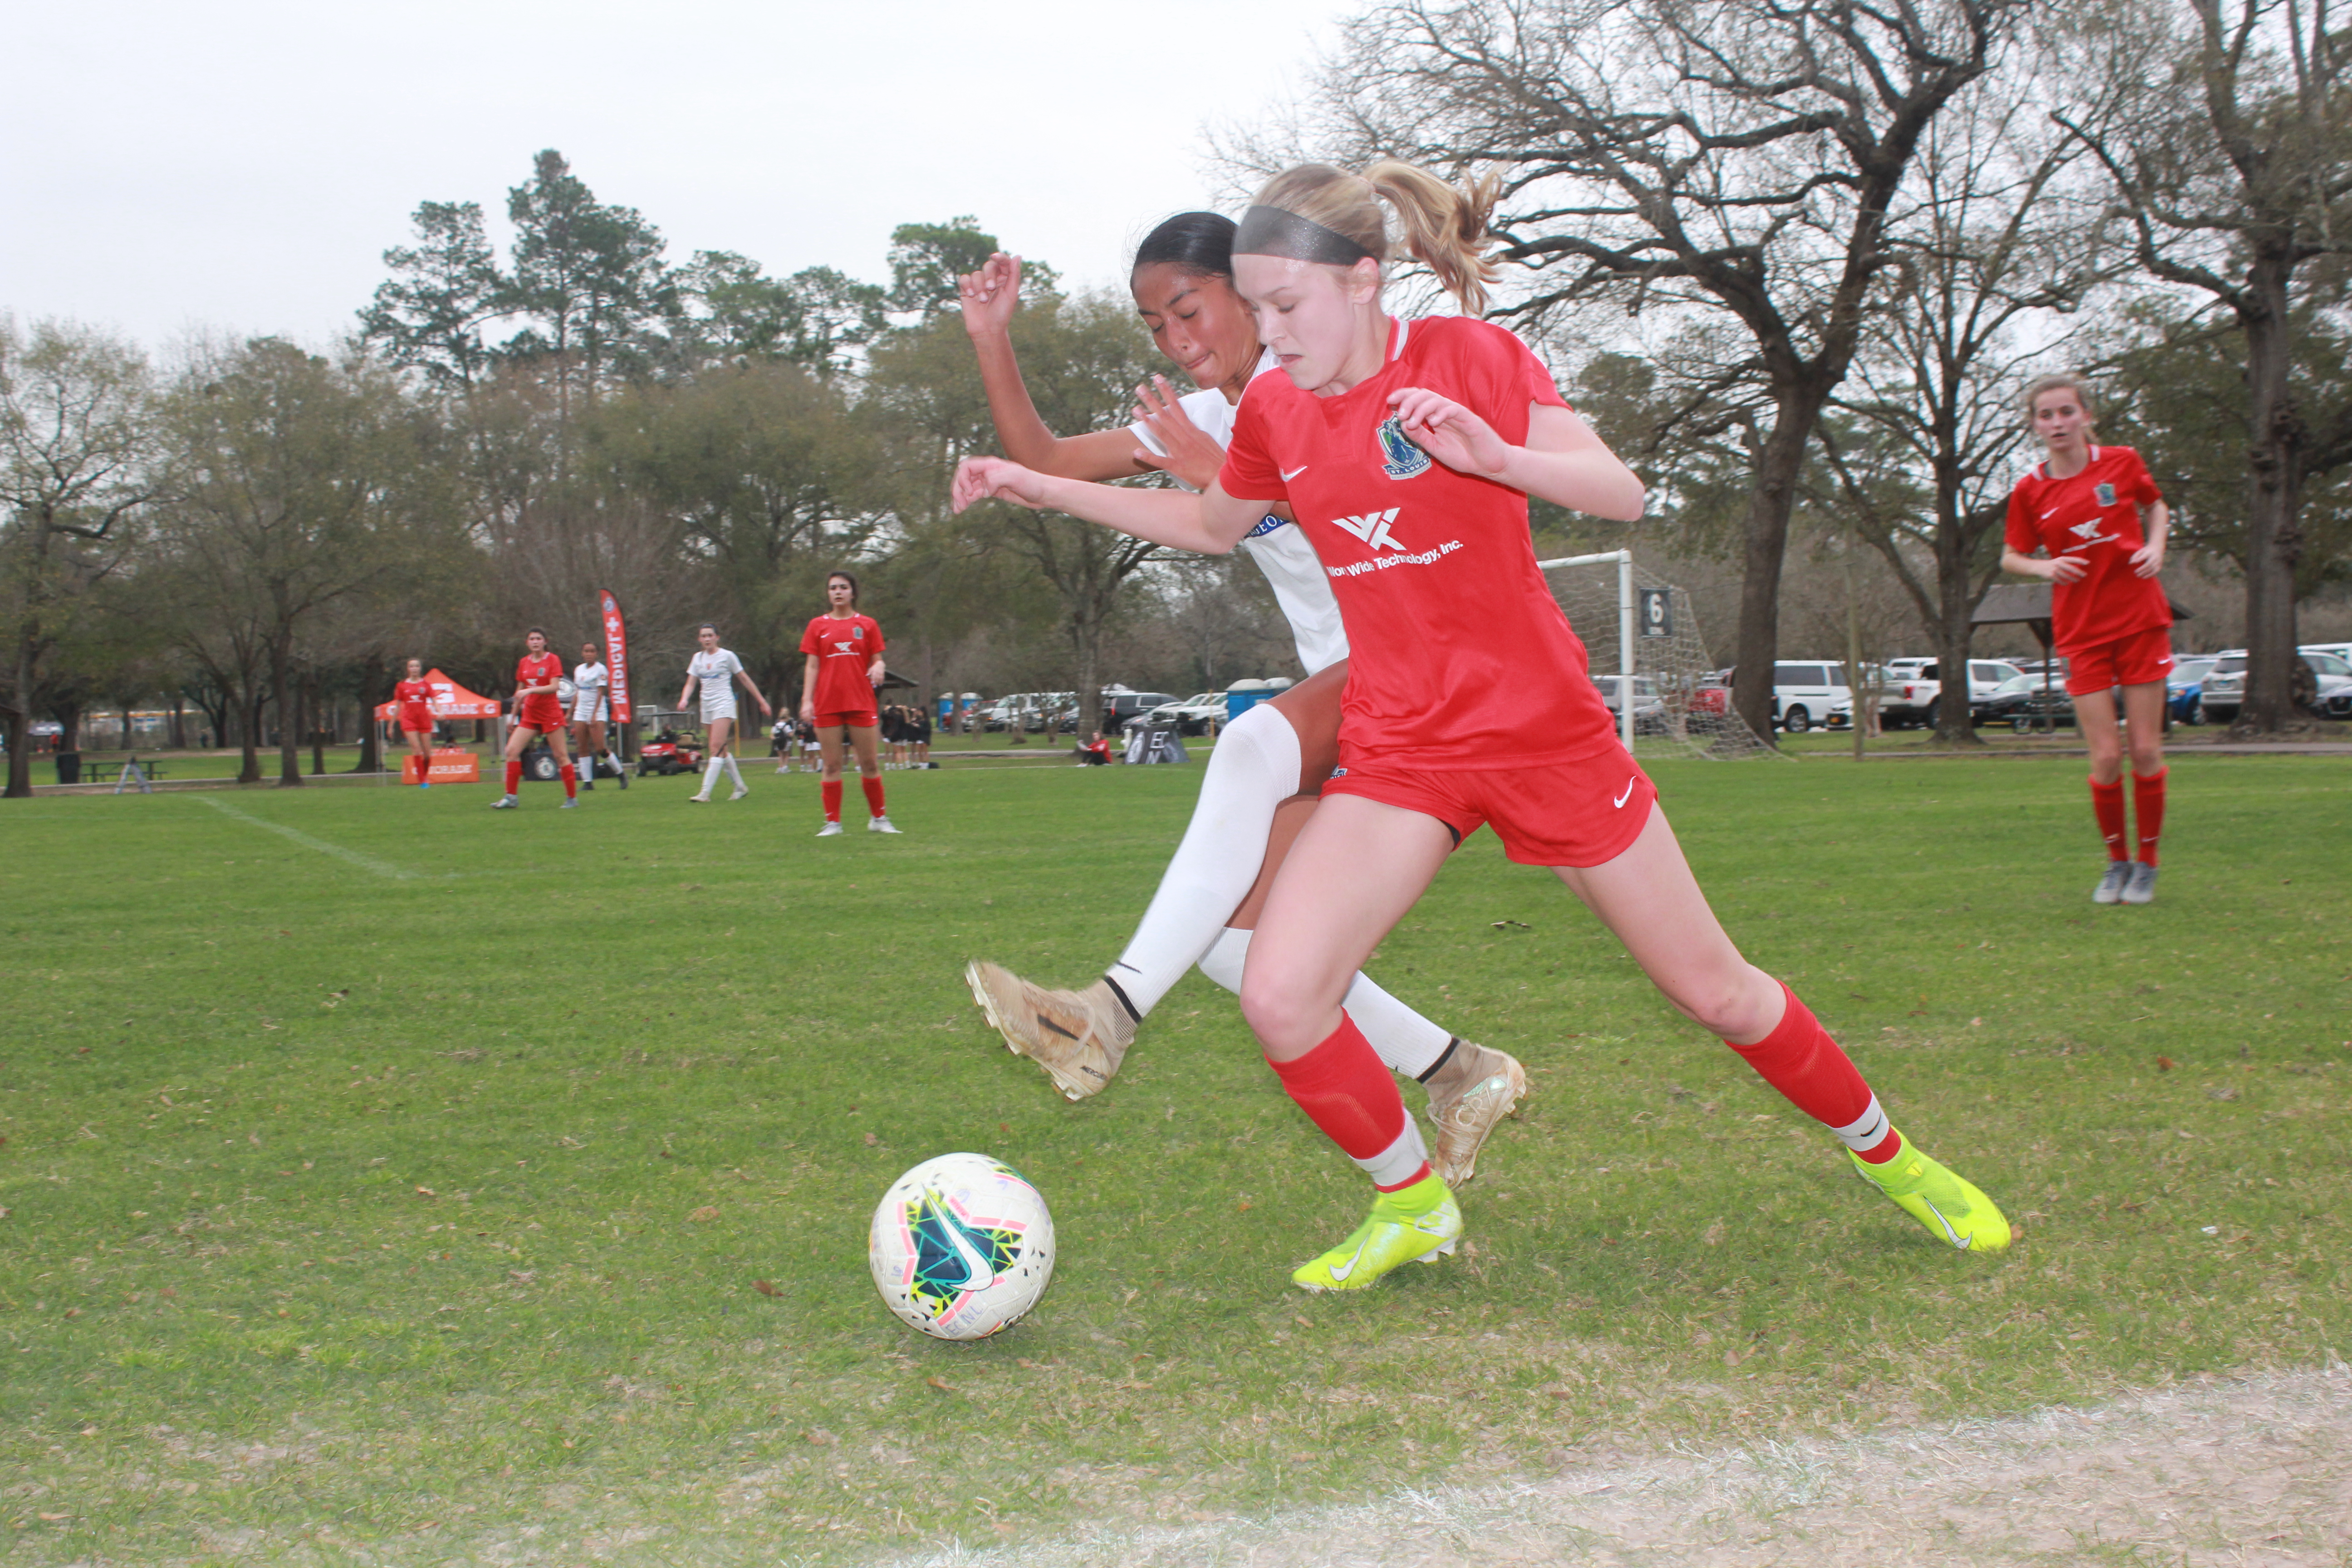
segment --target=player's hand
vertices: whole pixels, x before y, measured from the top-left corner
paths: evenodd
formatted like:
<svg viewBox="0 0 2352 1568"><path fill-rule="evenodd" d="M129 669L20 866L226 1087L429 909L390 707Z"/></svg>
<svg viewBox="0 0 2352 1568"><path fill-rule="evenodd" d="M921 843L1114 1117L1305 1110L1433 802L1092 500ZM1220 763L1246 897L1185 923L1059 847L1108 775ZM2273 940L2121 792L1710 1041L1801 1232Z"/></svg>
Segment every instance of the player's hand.
<svg viewBox="0 0 2352 1568"><path fill-rule="evenodd" d="M774 710L772 705L763 696L760 696L758 700L763 717L772 719Z"/></svg>
<svg viewBox="0 0 2352 1568"><path fill-rule="evenodd" d="M2165 556L2165 544L2161 542L2150 542L2133 552L2130 560L2136 573L2140 578L2154 578L2161 572Z"/></svg>
<svg viewBox="0 0 2352 1568"><path fill-rule="evenodd" d="M1018 301L1022 265L1019 257L1002 252L992 253L978 272L958 276L957 284L966 331L974 336L1007 331Z"/></svg>
<svg viewBox="0 0 2352 1568"><path fill-rule="evenodd" d="M814 712L813 698L805 698L800 706L799 716L802 721L814 725Z"/></svg>
<svg viewBox="0 0 2352 1568"><path fill-rule="evenodd" d="M2047 563L2046 577L2054 584L2070 584L2079 581L2086 575L2088 569L2086 562L2076 556L2061 556Z"/></svg>
<svg viewBox="0 0 2352 1568"><path fill-rule="evenodd" d="M960 462L951 489L951 510L960 513L983 499L999 499L1033 509L1044 507L1044 477L1018 464L998 458L970 458Z"/></svg>
<svg viewBox="0 0 2352 1568"><path fill-rule="evenodd" d="M1179 395L1164 376L1155 375L1150 384L1137 388L1136 420L1147 428L1167 454L1164 458L1139 445L1133 457L1140 466L1171 473L1197 490L1206 490L1223 469L1225 449L1192 422L1180 405Z"/></svg>
<svg viewBox="0 0 2352 1568"><path fill-rule="evenodd" d="M1389 402L1408 438L1436 460L1455 471L1488 479L1500 479L1512 447L1486 421L1457 403L1423 388L1404 388L1390 395Z"/></svg>

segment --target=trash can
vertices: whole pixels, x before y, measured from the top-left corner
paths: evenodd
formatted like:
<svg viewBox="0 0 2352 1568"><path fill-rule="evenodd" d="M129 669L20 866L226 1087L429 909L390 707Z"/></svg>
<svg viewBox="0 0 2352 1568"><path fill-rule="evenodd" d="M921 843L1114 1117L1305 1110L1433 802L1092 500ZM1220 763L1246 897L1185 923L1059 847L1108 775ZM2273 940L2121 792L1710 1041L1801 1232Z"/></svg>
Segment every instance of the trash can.
<svg viewBox="0 0 2352 1568"><path fill-rule="evenodd" d="M82 781L79 753L74 751L60 751L55 754L58 783L61 784L78 784Z"/></svg>

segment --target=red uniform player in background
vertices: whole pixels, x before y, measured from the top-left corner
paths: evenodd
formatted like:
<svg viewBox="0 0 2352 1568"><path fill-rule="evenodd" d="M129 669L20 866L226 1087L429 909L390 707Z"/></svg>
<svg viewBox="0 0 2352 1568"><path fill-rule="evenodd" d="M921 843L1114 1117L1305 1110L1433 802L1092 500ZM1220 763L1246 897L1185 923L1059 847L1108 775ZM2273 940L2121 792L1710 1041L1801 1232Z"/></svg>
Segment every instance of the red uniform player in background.
<svg viewBox="0 0 2352 1568"><path fill-rule="evenodd" d="M418 760L419 788L429 788L430 742L434 721L429 708L431 687L424 678L423 661L413 658L406 661L406 678L395 684L394 699L398 704L398 723L414 756Z"/></svg>
<svg viewBox="0 0 2352 1568"><path fill-rule="evenodd" d="M840 835L845 739L855 752L869 812L868 830L888 834L900 832L886 815L884 786L877 755L878 717L876 689L885 674L884 640L877 622L856 610L858 587L855 576L837 571L827 579L828 611L810 620L800 646L807 657L800 716L816 729L823 762L821 794L825 820L818 837Z"/></svg>
<svg viewBox="0 0 2352 1568"><path fill-rule="evenodd" d="M577 773L567 751L566 717L557 691L562 674L561 658L549 651L547 634L536 626L527 633L528 653L519 660L516 672L514 726L505 749L505 795L492 805L494 809L516 808L524 753L534 740L543 735L557 761L566 795L563 810L577 805Z"/></svg>
<svg viewBox="0 0 2352 1568"><path fill-rule="evenodd" d="M2095 902L2147 904L2154 895L2168 773L2162 750L2166 682L2172 667L2170 604L2158 581L2168 528L2168 508L2138 455L2131 447L2092 445L2094 414L2080 379L2053 374L2033 381L2024 395L2028 416L2048 456L2016 484L2010 500L2002 568L2048 580L2053 584L2053 626L2056 653L2069 660L2066 684L2090 757L2090 793L2109 859L2093 896ZM2121 687L2132 766L2137 843L2127 851L2122 770L2124 744L2113 693Z"/></svg>

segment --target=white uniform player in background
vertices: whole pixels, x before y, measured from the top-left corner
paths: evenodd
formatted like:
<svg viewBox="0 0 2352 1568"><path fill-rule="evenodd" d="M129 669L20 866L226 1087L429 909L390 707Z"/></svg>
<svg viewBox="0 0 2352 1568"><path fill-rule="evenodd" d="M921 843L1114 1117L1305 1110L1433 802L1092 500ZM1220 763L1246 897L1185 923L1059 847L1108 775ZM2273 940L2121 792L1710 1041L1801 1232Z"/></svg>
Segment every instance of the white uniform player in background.
<svg viewBox="0 0 2352 1568"><path fill-rule="evenodd" d="M1234 720L1213 746L1192 821L1131 942L1102 978L1082 991L1045 990L992 963L973 963L966 973L976 1000L1014 1052L1034 1058L1073 1100L1098 1091L1116 1071L1142 1019L1192 964L1223 988L1237 991L1256 915L1276 868L1333 767L1349 649L1339 612L1321 563L1297 526L1283 515L1267 515L1239 546L1267 575L1309 679ZM1157 346L1201 388L1178 398L1163 379L1139 392L1138 421L1124 428L1060 438L1042 424L1022 383L1007 330L1019 291L1019 260L1001 254L959 282L963 312L1006 455L1033 468L1074 479L1107 479L1159 469L1194 491L1207 488L1221 468L1244 388L1275 365L1232 283L1232 220L1192 212L1161 223L1139 246L1130 280L1134 299ZM1454 1037L1359 974L1345 1006L1387 1066L1428 1086L1439 1169L1454 1186L1472 1177L1486 1136L1526 1091L1525 1069L1511 1057Z"/></svg>
<svg viewBox="0 0 2352 1568"><path fill-rule="evenodd" d="M738 715L733 686L740 683L757 703L763 717L772 717L772 709L733 652L721 647L715 626L706 623L698 629L698 651L690 658L687 679L677 705L682 709L699 686L700 717L707 737L708 759L700 792L689 798L696 803L709 803L722 768L734 782L732 799L740 800L749 793L732 751Z"/></svg>
<svg viewBox="0 0 2352 1568"><path fill-rule="evenodd" d="M622 788L627 788L627 773L607 742L607 722L610 718L609 673L593 642L582 645L583 661L575 667L572 679L573 693L569 713L575 755L580 759L581 788L590 789L598 769L619 780Z"/></svg>

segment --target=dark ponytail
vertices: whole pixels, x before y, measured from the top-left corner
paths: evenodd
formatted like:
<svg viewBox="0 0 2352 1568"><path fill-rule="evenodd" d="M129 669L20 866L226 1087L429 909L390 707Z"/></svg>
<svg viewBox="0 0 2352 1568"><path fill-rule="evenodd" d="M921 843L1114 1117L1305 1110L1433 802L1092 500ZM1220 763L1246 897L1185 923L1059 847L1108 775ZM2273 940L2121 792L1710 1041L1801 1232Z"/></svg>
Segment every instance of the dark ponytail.
<svg viewBox="0 0 2352 1568"><path fill-rule="evenodd" d="M1232 253L1236 226L1234 221L1216 213L1195 211L1178 214L1162 221L1149 233L1137 248L1131 270L1153 264L1170 263L1187 274L1230 279L1233 275Z"/></svg>

